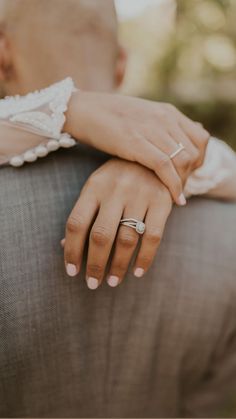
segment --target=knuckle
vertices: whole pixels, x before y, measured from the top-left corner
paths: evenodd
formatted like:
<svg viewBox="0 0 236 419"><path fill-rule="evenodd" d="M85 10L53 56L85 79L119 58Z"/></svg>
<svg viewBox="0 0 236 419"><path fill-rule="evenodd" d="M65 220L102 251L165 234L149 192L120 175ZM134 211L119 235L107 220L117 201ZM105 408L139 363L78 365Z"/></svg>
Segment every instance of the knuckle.
<svg viewBox="0 0 236 419"><path fill-rule="evenodd" d="M153 105L153 110L152 117L156 120L157 117L159 121L163 120L163 121L170 116L170 110L171 110L167 103L163 102L154 102Z"/></svg>
<svg viewBox="0 0 236 419"><path fill-rule="evenodd" d="M123 273L126 272L127 268L127 265L123 262L121 261L123 260L118 260L120 261L116 261L113 265L112 268L112 272L115 272L121 274L119 273Z"/></svg>
<svg viewBox="0 0 236 419"><path fill-rule="evenodd" d="M165 155L162 156L158 159L157 166L161 170L165 170L170 169L171 163L169 156Z"/></svg>
<svg viewBox="0 0 236 419"><path fill-rule="evenodd" d="M137 263L138 266L144 267L146 268L150 266L152 262L152 258L148 255L147 255L144 254L140 256Z"/></svg>
<svg viewBox="0 0 236 419"><path fill-rule="evenodd" d="M93 243L98 246L104 246L108 244L109 243L111 238L110 233L105 226L97 226L93 228L91 232L90 238Z"/></svg>
<svg viewBox="0 0 236 419"><path fill-rule="evenodd" d="M99 182L97 178L97 173L95 174L93 173L87 180L82 190L82 192L86 191L92 188L92 189L96 189L98 185Z"/></svg>
<svg viewBox="0 0 236 419"><path fill-rule="evenodd" d="M188 153L182 153L181 157L180 158L180 165L182 170L184 170L184 172L189 172L192 167L193 163L194 163L192 158L191 157Z"/></svg>
<svg viewBox="0 0 236 419"><path fill-rule="evenodd" d="M201 167L203 163L203 158L199 158L199 159L196 163L194 167L194 169L197 169Z"/></svg>
<svg viewBox="0 0 236 419"><path fill-rule="evenodd" d="M102 274L104 270L104 268L101 264L97 263L88 263L87 270L88 274L90 275L94 275L96 277L100 277Z"/></svg>
<svg viewBox="0 0 236 419"><path fill-rule="evenodd" d="M78 262L79 256L79 252L76 252L74 248L70 246L66 245L64 253L64 258L67 263L71 263L76 264Z"/></svg>
<svg viewBox="0 0 236 419"><path fill-rule="evenodd" d="M83 228L84 230L85 223L81 217L71 216L73 215L71 215L68 220L66 226L67 231L70 233L79 233Z"/></svg>
<svg viewBox="0 0 236 419"><path fill-rule="evenodd" d="M133 187L133 183L131 178L130 177L122 176L120 180L119 185L117 185L122 191L126 192L131 191L131 187Z"/></svg>
<svg viewBox="0 0 236 419"><path fill-rule="evenodd" d="M204 158L204 154L203 150L202 153L200 150L196 150L194 153L193 160L192 168L195 169L196 169L202 165Z"/></svg>
<svg viewBox="0 0 236 419"><path fill-rule="evenodd" d="M176 110L176 108L173 104L167 103L165 107L168 112L175 112Z"/></svg>
<svg viewBox="0 0 236 419"><path fill-rule="evenodd" d="M157 231L153 232L147 232L145 238L145 239L148 243L149 244L154 246L158 246L160 244L161 238L161 233L160 231Z"/></svg>
<svg viewBox="0 0 236 419"><path fill-rule="evenodd" d="M201 153L202 154L198 149L194 149L192 153L192 162L195 164L198 162L201 157Z"/></svg>
<svg viewBox="0 0 236 419"><path fill-rule="evenodd" d="M201 129L201 133L199 135L199 143L200 147L205 149L209 141L210 137L210 136L209 132L204 129Z"/></svg>
<svg viewBox="0 0 236 419"><path fill-rule="evenodd" d="M119 234L117 239L118 245L124 248L129 249L134 247L135 245L136 247L137 239L133 234L127 232L123 232Z"/></svg>

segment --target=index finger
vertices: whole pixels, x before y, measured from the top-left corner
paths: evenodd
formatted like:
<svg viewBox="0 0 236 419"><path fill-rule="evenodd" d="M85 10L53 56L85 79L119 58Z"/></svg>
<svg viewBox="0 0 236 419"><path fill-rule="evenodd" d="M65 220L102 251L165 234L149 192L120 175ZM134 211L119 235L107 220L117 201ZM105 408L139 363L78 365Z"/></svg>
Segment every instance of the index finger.
<svg viewBox="0 0 236 419"><path fill-rule="evenodd" d="M66 270L68 275L72 277L76 276L79 273L85 244L88 234L89 229L92 222L98 209L98 203L93 193L85 192L81 194L68 219L66 226L66 232L64 248L64 257Z"/></svg>

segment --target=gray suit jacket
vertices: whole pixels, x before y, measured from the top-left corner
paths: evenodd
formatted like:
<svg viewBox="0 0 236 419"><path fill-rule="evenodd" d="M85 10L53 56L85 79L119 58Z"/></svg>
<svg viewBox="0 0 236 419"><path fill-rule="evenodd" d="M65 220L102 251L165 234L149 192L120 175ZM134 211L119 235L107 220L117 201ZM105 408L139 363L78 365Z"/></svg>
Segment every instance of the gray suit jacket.
<svg viewBox="0 0 236 419"><path fill-rule="evenodd" d="M82 273L78 279L67 278L64 270L63 257L60 241L63 237L66 220L88 175L105 160L107 156L78 147L76 149L59 151L36 163L19 169L3 168L0 172L0 417L9 417L216 417L234 416L233 409L236 396L236 204L193 199L186 208L176 208L171 215L163 242L150 272L141 280L135 279L130 272L123 284L115 290L104 284L96 292L88 290Z"/></svg>

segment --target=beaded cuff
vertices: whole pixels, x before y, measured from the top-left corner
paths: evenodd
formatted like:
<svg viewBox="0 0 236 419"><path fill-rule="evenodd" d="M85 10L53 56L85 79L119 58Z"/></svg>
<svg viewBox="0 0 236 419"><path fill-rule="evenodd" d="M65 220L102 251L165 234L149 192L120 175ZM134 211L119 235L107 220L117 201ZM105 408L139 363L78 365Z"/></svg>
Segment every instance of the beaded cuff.
<svg viewBox="0 0 236 419"><path fill-rule="evenodd" d="M38 157L44 157L49 153L58 149L61 147L66 148L73 147L77 142L66 133L61 133L66 119L64 114L67 110L68 103L72 94L76 90L72 78L67 78L46 88L23 96L6 97L5 99L0 100L0 128L4 142L0 146L0 164L8 164L15 167L20 167L26 162L32 162L36 161ZM18 154L14 151L21 149L23 147L24 151ZM33 143L36 146L30 147L26 146ZM22 146L23 141L26 147Z"/></svg>

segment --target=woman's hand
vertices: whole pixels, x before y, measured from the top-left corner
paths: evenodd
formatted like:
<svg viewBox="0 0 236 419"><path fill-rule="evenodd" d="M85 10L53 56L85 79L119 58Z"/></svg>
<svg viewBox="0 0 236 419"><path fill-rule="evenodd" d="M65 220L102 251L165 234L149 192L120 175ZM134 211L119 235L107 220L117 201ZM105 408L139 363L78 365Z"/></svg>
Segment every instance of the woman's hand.
<svg viewBox="0 0 236 419"><path fill-rule="evenodd" d="M99 93L88 93L79 91L73 95L69 107L66 124L64 130L68 132L74 137L98 149L127 160L139 163L154 171L168 188L177 204L184 205L186 201L182 193L183 185L191 172L202 164L209 137L209 133L199 124L192 121L177 110L174 106L162 103L157 103L125 96ZM180 142L185 148L171 159L170 157L179 147Z"/></svg>
<svg viewBox="0 0 236 419"><path fill-rule="evenodd" d="M89 236L89 244L86 273L88 288L95 289L100 285L105 275L114 242L115 244L107 277L108 284L114 287L122 281L128 268L132 256L141 238L141 246L134 265L134 273L135 277L141 277L146 273L152 262L161 240L166 222L172 207L172 201L169 191L158 179L153 172L138 164L113 158L92 174L85 185L77 202L69 217L66 227L66 236L64 242L64 254L67 273L72 277L79 273L83 257L86 240ZM141 221L145 221L146 229L142 237L133 229L127 226L120 225L121 218L134 218Z"/></svg>

